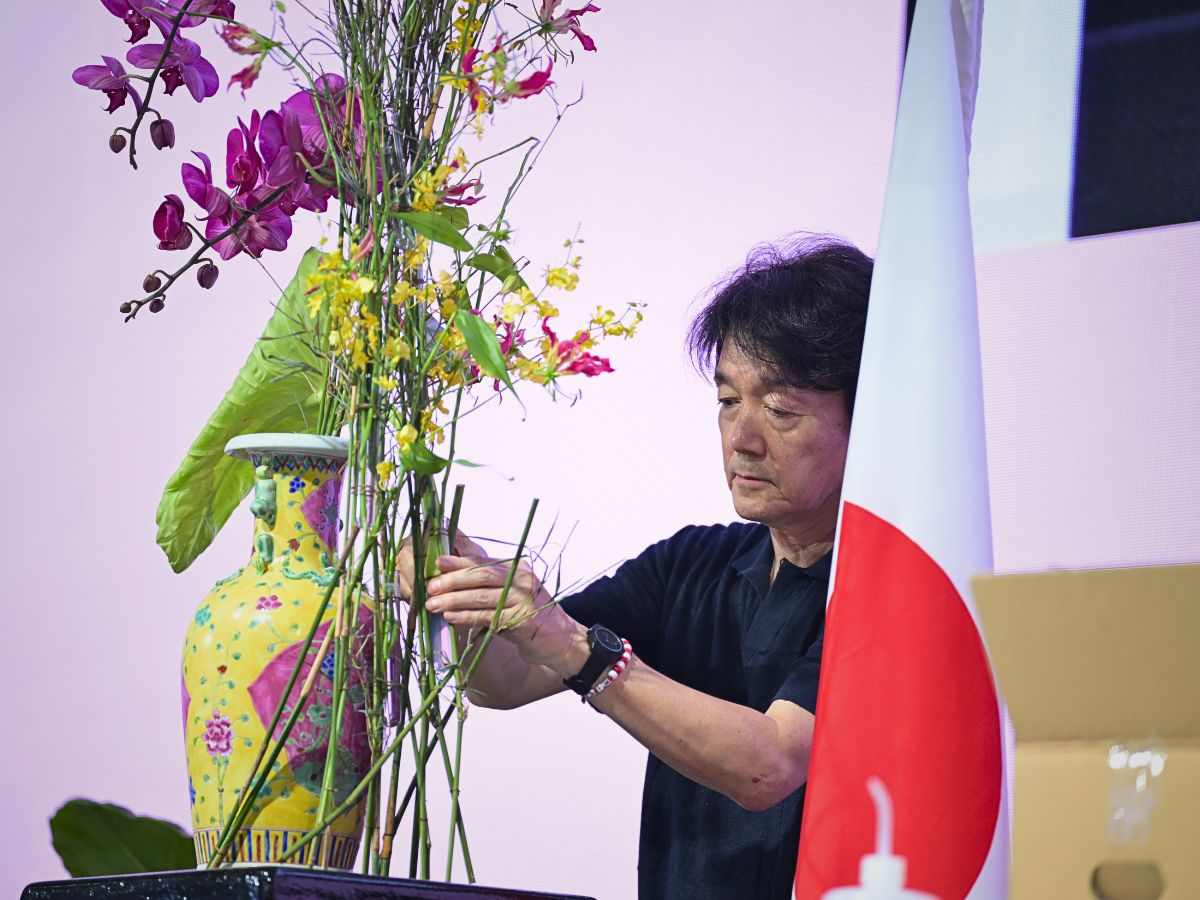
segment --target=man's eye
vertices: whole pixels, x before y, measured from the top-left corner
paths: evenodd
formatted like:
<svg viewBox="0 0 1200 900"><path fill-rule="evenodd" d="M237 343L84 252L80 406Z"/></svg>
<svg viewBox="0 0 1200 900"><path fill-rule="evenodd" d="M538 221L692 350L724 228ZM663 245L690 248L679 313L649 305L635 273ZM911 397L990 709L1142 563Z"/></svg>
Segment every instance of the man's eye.
<svg viewBox="0 0 1200 900"><path fill-rule="evenodd" d="M718 405L724 408L728 408L734 405L737 401L737 399L733 397L718 397Z"/></svg>
<svg viewBox="0 0 1200 900"><path fill-rule="evenodd" d="M792 412L775 407L765 406L764 409L770 416L777 418L786 418L794 415Z"/></svg>

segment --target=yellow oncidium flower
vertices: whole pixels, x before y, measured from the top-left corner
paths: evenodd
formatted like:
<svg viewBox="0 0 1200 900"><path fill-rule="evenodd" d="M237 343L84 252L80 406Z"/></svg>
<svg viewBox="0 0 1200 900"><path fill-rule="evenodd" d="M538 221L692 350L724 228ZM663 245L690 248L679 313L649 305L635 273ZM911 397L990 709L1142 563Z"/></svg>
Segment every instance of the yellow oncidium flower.
<svg viewBox="0 0 1200 900"><path fill-rule="evenodd" d="M506 299L502 305L498 315L501 321L510 324L514 324L523 315L526 310L526 306L518 300L510 299Z"/></svg>
<svg viewBox="0 0 1200 900"><path fill-rule="evenodd" d="M448 411L443 403L438 399L436 408L426 409L422 414L422 431L433 444L441 444L445 439L444 429L436 422L434 417L439 412L444 415L448 415Z"/></svg>
<svg viewBox="0 0 1200 900"><path fill-rule="evenodd" d="M404 339L398 336L393 336L388 338L384 345L383 352L384 356L393 367L398 366L400 362L411 358L411 347Z"/></svg>
<svg viewBox="0 0 1200 900"><path fill-rule="evenodd" d="M412 284L406 280L400 280L395 286L391 295L391 301L397 305L402 305L414 295L414 289Z"/></svg>
<svg viewBox="0 0 1200 900"><path fill-rule="evenodd" d="M396 433L396 443L402 452L408 452L419 436L417 429L411 424L406 424Z"/></svg>
<svg viewBox="0 0 1200 900"><path fill-rule="evenodd" d="M413 247L406 251L403 255L402 263L404 270L411 271L419 269L424 262L428 254L430 241L422 236L418 236L417 240Z"/></svg>
<svg viewBox="0 0 1200 900"><path fill-rule="evenodd" d="M365 296L371 293L375 290L376 284L375 280L366 276L362 276L351 281L354 288L360 295Z"/></svg>
<svg viewBox="0 0 1200 900"><path fill-rule="evenodd" d="M375 468L379 481L384 484L388 483L396 469L396 465L387 459L376 464Z"/></svg>
<svg viewBox="0 0 1200 900"><path fill-rule="evenodd" d="M398 385L398 381L393 377L385 375L377 375L375 379L376 384L384 391L390 391L395 389Z"/></svg>
<svg viewBox="0 0 1200 900"><path fill-rule="evenodd" d="M448 296L457 293L458 285L451 274L444 270L440 270L436 280L436 288L441 295Z"/></svg>
<svg viewBox="0 0 1200 900"><path fill-rule="evenodd" d="M604 328L616 321L616 313L610 309L605 309L598 305L596 308L596 312L591 319L591 324L597 327Z"/></svg>
<svg viewBox="0 0 1200 900"><path fill-rule="evenodd" d="M468 19L469 6L464 5L458 8L456 18L450 23L455 34L448 43L447 48L451 53L458 54L462 49L472 46L482 31L483 21L478 18Z"/></svg>
<svg viewBox="0 0 1200 900"><path fill-rule="evenodd" d="M457 310L457 305L453 298L446 298L442 300L439 310L444 319L450 319Z"/></svg>
<svg viewBox="0 0 1200 900"><path fill-rule="evenodd" d="M545 274L546 285L549 287L558 288L568 291L573 291L577 287L579 279L578 273L573 271L566 267L556 267L552 268L548 267Z"/></svg>

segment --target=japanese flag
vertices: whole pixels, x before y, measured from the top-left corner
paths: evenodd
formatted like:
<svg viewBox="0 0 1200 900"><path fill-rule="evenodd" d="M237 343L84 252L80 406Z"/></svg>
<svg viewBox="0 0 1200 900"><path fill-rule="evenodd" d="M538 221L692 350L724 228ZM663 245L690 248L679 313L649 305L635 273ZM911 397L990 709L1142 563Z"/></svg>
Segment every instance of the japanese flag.
<svg viewBox="0 0 1200 900"><path fill-rule="evenodd" d="M844 485L795 893L798 900L815 900L830 888L858 883L858 859L874 849L874 809L864 783L878 775L891 791L895 808L895 852L908 859L908 885L946 900L1007 897L1008 826L1003 705L996 691L967 586L971 575L992 570L992 557L974 263L967 188L967 164L978 58L979 0L918 0L902 84Z"/></svg>

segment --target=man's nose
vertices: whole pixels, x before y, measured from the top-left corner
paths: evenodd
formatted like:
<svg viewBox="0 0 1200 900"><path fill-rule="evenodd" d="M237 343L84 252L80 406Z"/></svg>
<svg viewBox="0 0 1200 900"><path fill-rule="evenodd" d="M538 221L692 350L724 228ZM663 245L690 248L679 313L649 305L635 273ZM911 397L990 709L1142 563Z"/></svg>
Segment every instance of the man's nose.
<svg viewBox="0 0 1200 900"><path fill-rule="evenodd" d="M765 448L760 421L753 411L742 408L739 412L731 432L731 447L735 452L753 456L761 456Z"/></svg>

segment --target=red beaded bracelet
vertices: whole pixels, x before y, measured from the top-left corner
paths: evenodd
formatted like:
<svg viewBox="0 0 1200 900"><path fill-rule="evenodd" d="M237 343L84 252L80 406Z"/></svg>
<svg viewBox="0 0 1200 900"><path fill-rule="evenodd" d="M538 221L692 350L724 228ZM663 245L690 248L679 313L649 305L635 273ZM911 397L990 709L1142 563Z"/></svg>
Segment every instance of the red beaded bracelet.
<svg viewBox="0 0 1200 900"><path fill-rule="evenodd" d="M628 665L632 655L632 647L628 640L622 639L624 650L621 657L598 683L586 694L581 698L581 702L589 701L606 690L618 678Z"/></svg>

